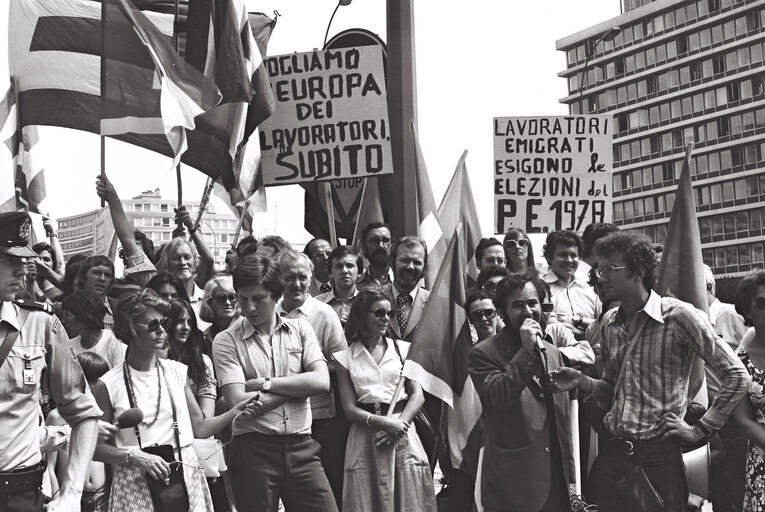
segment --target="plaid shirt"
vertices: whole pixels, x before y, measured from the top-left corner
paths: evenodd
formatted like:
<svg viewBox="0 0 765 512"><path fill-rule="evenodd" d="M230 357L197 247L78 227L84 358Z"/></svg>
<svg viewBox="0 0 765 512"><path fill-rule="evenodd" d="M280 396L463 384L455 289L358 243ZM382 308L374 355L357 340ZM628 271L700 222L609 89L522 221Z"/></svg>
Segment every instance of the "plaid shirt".
<svg viewBox="0 0 765 512"><path fill-rule="evenodd" d="M602 321L603 342L602 346L605 380L614 385L631 337L639 337L628 361L620 389L603 421L606 428L616 437L639 440L654 438L657 434L656 424L662 414L671 411L680 417L684 417L689 399L688 394L690 371L694 353L707 363L707 368L720 377L722 383L719 393L701 420L708 429L717 430L723 425L748 388L750 379L744 367L727 344L715 334L705 314L689 304L673 298L662 298L652 290L649 298L643 309L635 313L629 326L624 326L621 308L608 311Z"/></svg>

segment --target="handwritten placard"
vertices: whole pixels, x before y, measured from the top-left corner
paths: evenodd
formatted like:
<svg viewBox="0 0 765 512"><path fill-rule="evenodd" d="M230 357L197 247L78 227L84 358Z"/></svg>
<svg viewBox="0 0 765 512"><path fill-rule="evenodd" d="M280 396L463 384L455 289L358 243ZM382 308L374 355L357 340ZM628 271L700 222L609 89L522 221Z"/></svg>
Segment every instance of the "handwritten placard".
<svg viewBox="0 0 765 512"><path fill-rule="evenodd" d="M528 233L542 233L554 230L567 229L581 231L591 222L611 222L612 118L603 114L553 117L508 117L494 118L494 167L495 233L504 233L511 227L524 229Z"/></svg>
<svg viewBox="0 0 765 512"><path fill-rule="evenodd" d="M269 57L266 61L271 86L276 99L276 110L259 128L264 182L267 186L311 181L359 178L393 173L382 51L380 47L366 46Z"/></svg>

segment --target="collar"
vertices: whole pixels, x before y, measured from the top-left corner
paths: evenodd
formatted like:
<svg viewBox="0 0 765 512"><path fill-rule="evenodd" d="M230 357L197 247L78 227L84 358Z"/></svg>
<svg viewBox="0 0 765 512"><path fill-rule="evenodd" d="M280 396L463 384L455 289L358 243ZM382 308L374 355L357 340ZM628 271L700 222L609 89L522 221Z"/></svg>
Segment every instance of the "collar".
<svg viewBox="0 0 765 512"><path fill-rule="evenodd" d="M358 295L358 288L355 288L353 294L347 299L341 299L335 295L335 286L327 293L326 298L326 303L330 303L334 301L342 302L346 302L350 301Z"/></svg>
<svg viewBox="0 0 765 512"><path fill-rule="evenodd" d="M638 313L641 311L645 312L649 317L660 323L665 323L662 314L661 297L653 290L651 290L647 301L643 308ZM622 310L622 306L620 306L615 314L609 322L609 325L615 322L617 317L621 323L623 317Z"/></svg>
<svg viewBox="0 0 765 512"><path fill-rule="evenodd" d="M257 334L260 338L262 335L251 323L246 317L241 317L242 340L246 339L250 337L254 334ZM284 329L287 333L291 333L290 327L287 323L283 321L282 317L277 313L275 313L276 317L276 326L274 332Z"/></svg>
<svg viewBox="0 0 765 512"><path fill-rule="evenodd" d="M0 323L5 322L12 326L15 330L19 331L19 326L16 319L18 313L18 309L12 302L8 301L3 301L0 305Z"/></svg>
<svg viewBox="0 0 765 512"><path fill-rule="evenodd" d="M111 307L110 302L108 297L105 297L104 302L107 312L113 316L113 312Z"/></svg>
<svg viewBox="0 0 765 512"><path fill-rule="evenodd" d="M284 308L283 297L278 300L276 307L276 313L280 318L284 313L289 318L294 316L295 312L299 312L305 317L310 317L315 312L317 299L306 293L306 300L299 306L288 312Z"/></svg>
<svg viewBox="0 0 765 512"><path fill-rule="evenodd" d="M717 317L723 308L723 304L719 299L715 298L713 302L708 306L708 313L710 321L712 325L716 324Z"/></svg>
<svg viewBox="0 0 765 512"><path fill-rule="evenodd" d="M403 293L399 291L395 283L392 283L391 288L393 294L394 302L393 307L396 307L396 302L399 295L403 295ZM412 304L414 304L418 291L420 285L416 285L412 291L408 294L412 299Z"/></svg>
<svg viewBox="0 0 765 512"><path fill-rule="evenodd" d="M373 280L380 281L384 281L387 277L387 282L393 283L394 278L392 268L388 266L388 269L385 275L378 277L374 275L371 271L371 267L364 271L366 276L367 277Z"/></svg>
<svg viewBox="0 0 765 512"><path fill-rule="evenodd" d="M321 286L326 283L324 283L317 279L314 274L314 276L312 278L314 284L316 288L316 290L320 290ZM330 282L329 281L327 282L332 288L333 289L334 288Z"/></svg>
<svg viewBox="0 0 765 512"><path fill-rule="evenodd" d="M543 281L549 284L558 283L562 286L568 288L574 286L589 286L581 280L576 272L570 284L566 285L551 269L542 277Z"/></svg>
<svg viewBox="0 0 765 512"><path fill-rule="evenodd" d="M357 341L352 343L350 347L351 357L355 359L362 356L365 353L369 353L365 346L359 341ZM386 360L391 358L391 354L393 354L392 358L393 357L398 358L398 357L392 345L392 339L387 337L386 338L386 350L379 364L381 364Z"/></svg>
<svg viewBox="0 0 765 512"><path fill-rule="evenodd" d="M190 302L193 303L202 300L204 297L204 290L199 287L196 283L197 282L193 282L193 292L191 296L190 297Z"/></svg>

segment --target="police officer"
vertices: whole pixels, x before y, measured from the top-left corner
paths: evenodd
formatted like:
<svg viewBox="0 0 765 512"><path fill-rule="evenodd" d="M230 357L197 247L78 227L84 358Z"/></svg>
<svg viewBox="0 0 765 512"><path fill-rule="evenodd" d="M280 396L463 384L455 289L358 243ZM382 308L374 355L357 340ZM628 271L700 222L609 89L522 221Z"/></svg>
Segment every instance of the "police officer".
<svg viewBox="0 0 765 512"><path fill-rule="evenodd" d="M23 288L26 274L26 260L37 256L27 245L31 224L29 215L21 212L0 213L0 512L37 512L43 509L43 497L40 489L44 468L38 434L41 380L45 380L60 413L72 427L70 463L59 494L47 510L72 512L80 511L80 498L89 463L94 453L99 418L102 414L89 390L81 369L74 358L66 332L47 304L30 301L14 301L16 293Z"/></svg>

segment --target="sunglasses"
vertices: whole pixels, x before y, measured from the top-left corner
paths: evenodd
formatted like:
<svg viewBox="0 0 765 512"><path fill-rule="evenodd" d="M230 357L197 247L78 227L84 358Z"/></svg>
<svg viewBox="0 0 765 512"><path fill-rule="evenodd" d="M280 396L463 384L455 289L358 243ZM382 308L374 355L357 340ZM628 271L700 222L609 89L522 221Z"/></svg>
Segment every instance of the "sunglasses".
<svg viewBox="0 0 765 512"><path fill-rule="evenodd" d="M469 313L468 316L469 320L474 323L480 321L484 318L488 320L495 318L497 314L496 310L492 308L486 308L488 309L478 310Z"/></svg>
<svg viewBox="0 0 765 512"><path fill-rule="evenodd" d="M163 330L167 331L170 325L170 320L166 317L159 319L153 319L146 324L137 323L135 324L146 328L150 332L155 332L159 331L160 326Z"/></svg>
<svg viewBox="0 0 765 512"><path fill-rule="evenodd" d="M752 303L752 307L756 310L761 311L765 310L765 297L757 297L753 299Z"/></svg>
<svg viewBox="0 0 765 512"><path fill-rule="evenodd" d="M373 311L368 311L372 314L378 319L381 320L386 319L384 318L393 319L396 315L395 310L388 310L384 308L380 308Z"/></svg>
<svg viewBox="0 0 765 512"><path fill-rule="evenodd" d="M498 283L499 282L491 281L486 281L482 286L481 288L488 293L493 294L496 290Z"/></svg>
<svg viewBox="0 0 765 512"><path fill-rule="evenodd" d="M214 302L222 306L228 303L235 304L236 302L236 294L228 294L224 295L213 296L212 298Z"/></svg>
<svg viewBox="0 0 765 512"><path fill-rule="evenodd" d="M504 242L504 247L511 250L516 249L516 247L526 248L529 244L529 241L526 239L513 240L511 239Z"/></svg>

